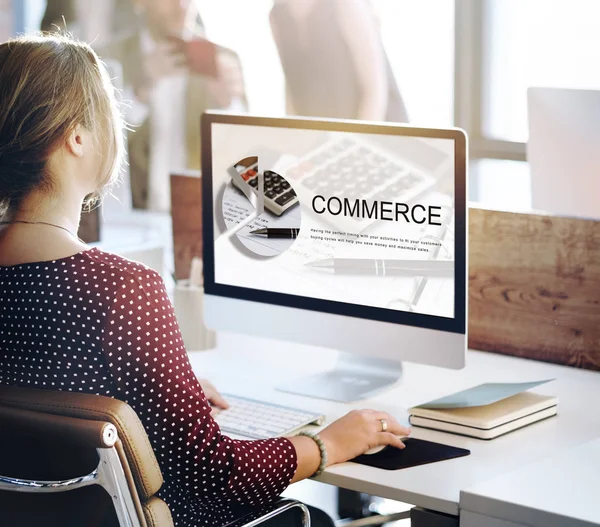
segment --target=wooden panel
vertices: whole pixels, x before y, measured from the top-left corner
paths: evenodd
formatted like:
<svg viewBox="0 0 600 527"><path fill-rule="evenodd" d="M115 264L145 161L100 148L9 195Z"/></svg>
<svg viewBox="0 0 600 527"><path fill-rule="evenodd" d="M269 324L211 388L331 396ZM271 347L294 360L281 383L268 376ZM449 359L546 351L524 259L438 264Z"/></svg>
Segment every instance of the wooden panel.
<svg viewBox="0 0 600 527"><path fill-rule="evenodd" d="M469 230L469 348L484 350L584 368L600 370L600 221L470 209Z"/></svg>
<svg viewBox="0 0 600 527"><path fill-rule="evenodd" d="M176 280L189 279L191 261L194 256L202 258L202 198L200 174L196 173L192 175L171 175L171 197L173 244Z"/></svg>

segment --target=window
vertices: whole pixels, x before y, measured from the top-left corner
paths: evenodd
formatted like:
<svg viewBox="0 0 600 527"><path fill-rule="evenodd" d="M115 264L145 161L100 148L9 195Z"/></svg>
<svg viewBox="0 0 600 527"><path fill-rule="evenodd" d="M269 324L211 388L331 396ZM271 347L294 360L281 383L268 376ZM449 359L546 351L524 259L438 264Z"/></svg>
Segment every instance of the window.
<svg viewBox="0 0 600 527"><path fill-rule="evenodd" d="M546 86L570 88L600 88L600 2L596 0L494 0L485 4L483 24L485 28L483 46L487 51L483 69L483 100L482 129L484 137L521 142L527 141L527 110L526 91L529 86Z"/></svg>
<svg viewBox="0 0 600 527"><path fill-rule="evenodd" d="M458 0L456 4L456 23L455 123L466 130L469 136L471 158L483 160L471 164L470 200L496 207L524 210L531 208L531 196L529 168L526 163L527 119L527 87L532 86L563 87L600 89L600 21L600 3L596 0Z"/></svg>
<svg viewBox="0 0 600 527"><path fill-rule="evenodd" d="M23 0L17 1L13 0L13 7L15 18L15 23L14 25L17 33L30 33L39 31L41 22L46 8L46 0Z"/></svg>

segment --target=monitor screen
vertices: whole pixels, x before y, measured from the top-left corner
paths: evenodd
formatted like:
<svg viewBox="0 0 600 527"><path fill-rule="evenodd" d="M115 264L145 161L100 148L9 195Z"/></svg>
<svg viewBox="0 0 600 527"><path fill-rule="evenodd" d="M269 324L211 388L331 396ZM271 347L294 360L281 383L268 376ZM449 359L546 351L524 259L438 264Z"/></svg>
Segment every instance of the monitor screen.
<svg viewBox="0 0 600 527"><path fill-rule="evenodd" d="M358 317L465 333L465 136L457 130L428 130L403 126L355 124L304 119L268 119L207 114L203 123L205 293Z"/></svg>

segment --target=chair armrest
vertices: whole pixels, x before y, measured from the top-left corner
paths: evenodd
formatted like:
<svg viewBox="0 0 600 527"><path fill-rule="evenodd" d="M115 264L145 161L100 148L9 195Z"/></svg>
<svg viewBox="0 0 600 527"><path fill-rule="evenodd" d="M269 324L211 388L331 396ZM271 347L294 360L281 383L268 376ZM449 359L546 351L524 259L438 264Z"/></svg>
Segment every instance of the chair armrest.
<svg viewBox="0 0 600 527"><path fill-rule="evenodd" d="M108 422L75 418L61 415L56 415L0 404L0 430L10 430L11 434L23 434L44 437L47 442L69 442L83 447L96 448L110 448L116 443L118 436L116 427Z"/></svg>
<svg viewBox="0 0 600 527"><path fill-rule="evenodd" d="M310 514L308 508L302 503L293 499L282 498L258 511L250 513L226 525L225 527L255 527L292 509L297 508L301 510L302 517L301 524L297 527L310 527Z"/></svg>

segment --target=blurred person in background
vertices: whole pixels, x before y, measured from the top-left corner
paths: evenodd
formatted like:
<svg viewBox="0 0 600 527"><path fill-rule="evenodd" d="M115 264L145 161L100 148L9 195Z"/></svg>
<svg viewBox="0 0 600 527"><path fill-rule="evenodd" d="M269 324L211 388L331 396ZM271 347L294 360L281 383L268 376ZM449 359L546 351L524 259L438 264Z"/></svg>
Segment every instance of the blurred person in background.
<svg viewBox="0 0 600 527"><path fill-rule="evenodd" d="M47 0L43 17L40 24L41 31L48 32L63 32L69 30L76 34L75 27L77 20L76 13L75 0Z"/></svg>
<svg viewBox="0 0 600 527"><path fill-rule="evenodd" d="M195 2L191 0L132 0L139 20L132 33L97 50L102 59L116 59L122 66L125 91L123 99L130 102L126 117L133 129L128 138L133 207L165 212L170 209L170 173L200 169L200 116L206 109L232 109L245 110L247 105L240 62L236 53L203 40L204 30ZM191 47L190 43L205 45Z"/></svg>
<svg viewBox="0 0 600 527"><path fill-rule="evenodd" d="M286 81L286 114L297 115L379 121L408 122L408 114L383 46L376 16L369 0L275 0L270 15L271 28L280 57Z"/></svg>
<svg viewBox="0 0 600 527"><path fill-rule="evenodd" d="M120 35L131 32L137 22L137 18L131 0L104 0L92 2L88 0L47 0L44 14L40 26L41 30L47 32L68 32L89 43L92 47L96 48L104 45Z"/></svg>

